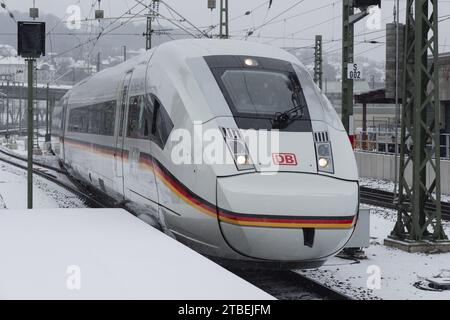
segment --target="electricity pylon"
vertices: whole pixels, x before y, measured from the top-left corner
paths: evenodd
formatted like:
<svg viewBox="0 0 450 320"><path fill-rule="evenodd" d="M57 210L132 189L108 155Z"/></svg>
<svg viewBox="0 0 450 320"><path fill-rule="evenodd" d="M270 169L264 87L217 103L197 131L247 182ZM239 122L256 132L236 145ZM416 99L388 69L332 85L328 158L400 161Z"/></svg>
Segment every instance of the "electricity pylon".
<svg viewBox="0 0 450 320"><path fill-rule="evenodd" d="M395 227L391 234L391 238L406 241L421 241L426 240L436 242L447 240L442 225L440 167L440 107L438 62L439 56L438 31L438 0L407 0L407 8L405 48L405 70L404 74L402 122L401 131L401 147L399 181L398 218ZM407 180L407 173L412 171L412 184Z"/></svg>

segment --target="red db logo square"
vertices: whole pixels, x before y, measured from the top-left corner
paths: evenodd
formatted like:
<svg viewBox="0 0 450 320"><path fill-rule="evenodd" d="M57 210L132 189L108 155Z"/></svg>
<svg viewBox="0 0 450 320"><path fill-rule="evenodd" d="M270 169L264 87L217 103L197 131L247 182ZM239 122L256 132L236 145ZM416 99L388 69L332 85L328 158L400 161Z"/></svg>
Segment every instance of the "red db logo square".
<svg viewBox="0 0 450 320"><path fill-rule="evenodd" d="M275 165L286 166L297 166L298 164L298 162L295 154L289 153L276 153L272 154L273 161Z"/></svg>

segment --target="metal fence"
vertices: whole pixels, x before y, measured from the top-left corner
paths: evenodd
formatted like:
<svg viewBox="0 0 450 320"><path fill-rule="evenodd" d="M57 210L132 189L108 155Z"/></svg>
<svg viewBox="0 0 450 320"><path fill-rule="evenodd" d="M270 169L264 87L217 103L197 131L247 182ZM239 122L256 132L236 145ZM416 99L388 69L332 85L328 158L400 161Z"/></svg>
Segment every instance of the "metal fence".
<svg viewBox="0 0 450 320"><path fill-rule="evenodd" d="M395 137L396 136L395 132L388 131L374 132L362 132L356 135L355 134L354 145L355 150L369 152L389 154L395 154L396 145L400 154L400 129L399 132L399 137L396 144ZM440 134L440 153L442 158L450 159L450 134ZM427 147L432 148L432 144Z"/></svg>

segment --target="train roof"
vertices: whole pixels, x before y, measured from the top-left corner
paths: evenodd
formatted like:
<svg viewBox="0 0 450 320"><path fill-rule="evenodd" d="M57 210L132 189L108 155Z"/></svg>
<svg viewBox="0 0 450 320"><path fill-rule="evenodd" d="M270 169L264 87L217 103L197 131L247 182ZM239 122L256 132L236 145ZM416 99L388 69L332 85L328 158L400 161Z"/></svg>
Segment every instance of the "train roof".
<svg viewBox="0 0 450 320"><path fill-rule="evenodd" d="M167 42L158 46L158 51L166 52L167 51L176 52L182 58L188 59L189 58L219 55L244 55L265 57L283 60L298 64L302 64L295 56L280 48L254 42L237 40L209 39L186 39Z"/></svg>
<svg viewBox="0 0 450 320"><path fill-rule="evenodd" d="M172 57L176 55L179 60L186 60L192 58L197 58L216 55L244 55L264 57L288 61L294 63L303 65L295 56L280 48L254 42L238 40L210 39L184 39L166 42L144 53L126 61L114 67L119 72L132 68L137 64L147 62L154 53L165 55L169 52ZM92 77L103 73L107 73L112 68L107 68ZM79 83L87 82L87 78Z"/></svg>
<svg viewBox="0 0 450 320"><path fill-rule="evenodd" d="M116 93L117 85L127 71L135 68L140 65L146 65L150 58L174 65L185 64L188 60L207 56L222 55L244 55L277 59L302 65L300 61L293 55L284 50L276 47L248 41L213 39L186 39L184 40L176 40L164 43L144 53L113 67L105 69L83 80L73 87L71 91L67 93L80 103L85 104L91 99L98 100L104 100L113 99ZM95 87L92 86L92 81L95 81ZM94 94L86 94L90 92Z"/></svg>

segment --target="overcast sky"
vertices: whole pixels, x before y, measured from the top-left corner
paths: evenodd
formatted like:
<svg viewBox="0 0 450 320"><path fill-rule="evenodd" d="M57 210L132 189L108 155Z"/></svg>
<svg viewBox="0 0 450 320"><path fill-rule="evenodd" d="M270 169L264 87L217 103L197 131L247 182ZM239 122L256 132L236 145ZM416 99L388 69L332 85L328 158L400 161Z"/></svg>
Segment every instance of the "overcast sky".
<svg viewBox="0 0 450 320"><path fill-rule="evenodd" d="M340 47L342 3L340 0L273 0L272 8L268 11L268 1L262 0L229 0L230 10L230 28L232 37L239 39L243 37L248 29L258 27L269 21L287 9L289 10L264 27L256 30L253 36L248 40L261 42L283 47L298 47L313 46L313 39L316 34L323 34L325 46L323 51L338 52ZM367 21L372 22L377 20L376 19L364 20L358 23L356 29L356 41L355 53L379 60L383 59L385 54L384 39L385 32L368 27ZM203 27L218 23L219 17L218 9L212 12L207 9L207 0L163 0L174 8L197 26ZM76 4L80 6L83 18L94 16L91 10L93 4L98 7L98 0L35 0L36 6L44 13L51 13L64 19L68 5ZM101 6L105 11L105 17L118 17L128 10L135 14L142 10L144 6L138 5L137 0L101 0ZM384 23L393 21L393 12L394 0L383 0L381 15L382 30L384 27ZM3 0L11 11L15 10L26 11L33 5L33 0ZM450 30L450 19L441 23L441 46L440 51L450 51L450 43L447 39L447 33L442 30ZM450 15L450 2L440 2L439 15L443 16ZM161 5L160 13L166 17L173 18L165 7ZM401 0L402 23L404 20L406 0ZM376 40L381 44L368 44L363 41ZM252 11L252 15L244 16L245 11ZM168 25L168 23L161 19L161 24ZM147 3L151 0L139 0ZM141 18L135 22L145 21ZM216 0L218 6L220 0Z"/></svg>

